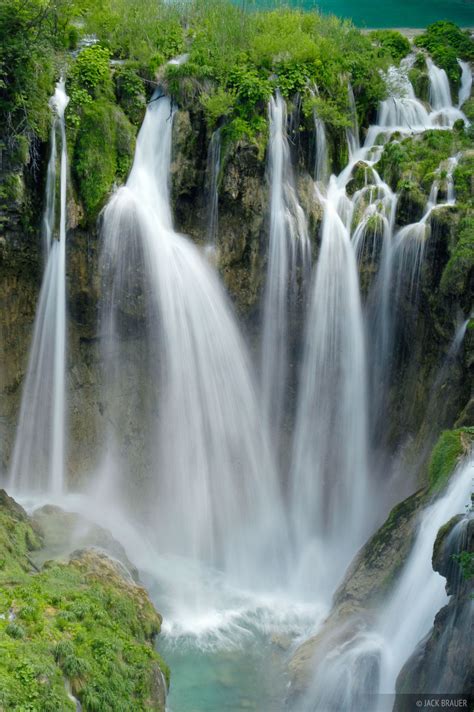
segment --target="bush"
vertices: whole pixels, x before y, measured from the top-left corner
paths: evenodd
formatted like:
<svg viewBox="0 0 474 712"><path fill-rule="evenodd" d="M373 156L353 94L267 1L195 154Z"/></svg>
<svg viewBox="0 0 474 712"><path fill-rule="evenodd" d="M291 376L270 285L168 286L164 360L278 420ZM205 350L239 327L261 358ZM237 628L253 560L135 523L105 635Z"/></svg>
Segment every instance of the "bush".
<svg viewBox="0 0 474 712"><path fill-rule="evenodd" d="M438 21L428 26L426 32L415 39L415 44L420 47L427 49L435 62L447 72L449 78L454 85L459 84L460 74L460 70L457 62L457 58L470 61L474 61L474 44L468 32L463 31L452 22L444 21Z"/></svg>
<svg viewBox="0 0 474 712"><path fill-rule="evenodd" d="M410 43L408 39L398 31L392 30L378 30L371 32L369 36L376 46L380 47L383 51L388 53L394 61L398 62L410 52Z"/></svg>
<svg viewBox="0 0 474 712"><path fill-rule="evenodd" d="M84 106L74 150L74 169L79 192L89 221L94 220L102 207L116 179L120 180L126 177L133 157L135 131L120 108L110 102L99 100Z"/></svg>

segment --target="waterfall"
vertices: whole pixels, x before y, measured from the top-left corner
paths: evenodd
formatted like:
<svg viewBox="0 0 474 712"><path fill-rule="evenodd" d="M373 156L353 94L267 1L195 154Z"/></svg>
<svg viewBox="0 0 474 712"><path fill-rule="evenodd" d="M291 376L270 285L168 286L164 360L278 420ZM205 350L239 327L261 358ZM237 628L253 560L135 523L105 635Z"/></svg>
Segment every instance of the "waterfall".
<svg viewBox="0 0 474 712"><path fill-rule="evenodd" d="M367 441L367 404L364 332L356 259L348 230L338 211L343 192L334 176L329 181L327 199L322 198L324 209L321 247L316 269L310 310L307 322L306 341L294 439L291 500L292 518L298 548L316 559L304 567L324 572L322 577L329 590L342 574L349 559L366 533L365 508L368 502Z"/></svg>
<svg viewBox="0 0 474 712"><path fill-rule="evenodd" d="M281 428L289 375L288 358L288 324L298 296L304 288L304 282L310 267L310 245L304 213L299 203L295 189L286 129L286 105L279 92L269 103L270 133L269 158L270 190L270 226L268 259L263 312L262 364L261 365L263 406L267 421L271 425L273 433L277 437Z"/></svg>
<svg viewBox="0 0 474 712"><path fill-rule="evenodd" d="M218 184L221 161L221 129L217 129L212 135L209 144L207 160L207 198L208 202L207 211L207 238L209 246L215 248L217 242L218 232Z"/></svg>
<svg viewBox="0 0 474 712"><path fill-rule="evenodd" d="M444 69L437 67L429 56L426 61L427 63L430 86L429 91L429 100L432 107L435 111L443 110L441 109L452 106L452 100L448 77Z"/></svg>
<svg viewBox="0 0 474 712"><path fill-rule="evenodd" d="M433 571L431 561L434 543L439 529L455 515L463 513L470 500L474 470L474 459L470 458L459 466L446 492L422 513L419 530L410 557L403 570L390 599L381 612L379 631L385 643L382 660L380 690L385 693L392 693L395 689L396 678L403 664L414 650L417 644L430 630L436 613L447 601L445 587L446 583L445 579Z"/></svg>
<svg viewBox="0 0 474 712"><path fill-rule="evenodd" d="M18 424L10 471L11 488L15 492L27 493L36 492L58 494L64 489L65 471L65 418L66 301L65 284L67 167L67 152L64 113L70 98L65 93L65 84L61 79L50 102L56 116L53 121L53 134L59 124L61 138L59 235L56 231L56 138L52 139L46 186L46 207L43 222L43 238L47 260L39 297L27 370L23 390Z"/></svg>
<svg viewBox="0 0 474 712"><path fill-rule="evenodd" d="M348 153L350 159L355 155L360 148L359 129L358 124L356 103L352 87L350 83L348 85L348 97L351 120L351 126L346 129L346 133L348 148Z"/></svg>
<svg viewBox="0 0 474 712"><path fill-rule="evenodd" d="M286 527L274 464L258 408L249 359L226 296L212 268L191 241L173 230L169 196L169 183L173 109L169 99L163 95L149 104L137 141L135 157L127 184L115 193L104 211L102 267L107 288L102 307L105 369L112 387L128 382L130 368L138 368L120 334L130 334L130 317L135 317L135 329L143 333L146 348L144 390L152 406L137 405L144 410L143 429L149 432L150 473L143 479L138 496L146 523L161 552L216 566L243 584L267 583L284 561ZM111 490L121 489L122 500L127 498L127 470L124 483L115 472ZM127 410L129 402L119 402L118 409ZM135 491L138 475L134 476L130 493ZM193 566L189 568L188 586L193 576ZM120 440L121 432L116 427L114 437Z"/></svg>
<svg viewBox="0 0 474 712"><path fill-rule="evenodd" d="M471 67L469 63L458 59L458 63L461 69L461 83L459 91L458 100L458 108L461 109L465 102L469 99L471 95L472 85L473 80Z"/></svg>
<svg viewBox="0 0 474 712"><path fill-rule="evenodd" d="M430 630L436 613L447 601L445 589L446 580L432 570L431 561L434 543L439 529L454 516L463 512L469 502L474 471L474 461L471 457L457 468L445 493L421 512L418 532L409 558L400 574L390 598L380 607L378 618L372 628L366 628L360 631L348 628L346 635L341 627L340 643L324 655L314 671L311 684L298 708L298 712L325 712L332 710L347 712L363 709L367 712L388 712L392 709L397 675L419 642Z"/></svg>
<svg viewBox="0 0 474 712"><path fill-rule="evenodd" d="M318 117L316 112L314 112L314 119L316 142L315 165L314 175L316 180L326 184L329 178L330 172L330 167L326 134L324 122Z"/></svg>

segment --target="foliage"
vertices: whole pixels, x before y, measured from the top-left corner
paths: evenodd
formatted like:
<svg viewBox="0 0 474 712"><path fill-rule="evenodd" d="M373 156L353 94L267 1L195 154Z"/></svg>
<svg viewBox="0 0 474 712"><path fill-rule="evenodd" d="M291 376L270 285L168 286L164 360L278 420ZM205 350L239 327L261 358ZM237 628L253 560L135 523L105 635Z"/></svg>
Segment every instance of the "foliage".
<svg viewBox="0 0 474 712"><path fill-rule="evenodd" d="M104 2L94 3L86 17L88 31L97 34L103 44L109 48L114 57L136 60L145 66L157 52L165 60L184 52L184 32L180 19L178 6L161 0L137 0L133 3L128 0L105 0Z"/></svg>
<svg viewBox="0 0 474 712"><path fill-rule="evenodd" d="M74 149L74 172L80 196L82 200L89 220L95 219L103 205L116 179L124 179L128 173L133 155L135 131L121 109L112 103L105 100L98 100L84 106Z"/></svg>
<svg viewBox="0 0 474 712"><path fill-rule="evenodd" d="M73 66L71 74L73 83L79 88L86 90L94 98L110 95L111 91L110 52L108 49L99 45L94 45L85 48L80 52Z"/></svg>
<svg viewBox="0 0 474 712"><path fill-rule="evenodd" d="M466 551L464 551L458 554L453 555L453 559L457 562L461 569L462 574L465 580L471 580L474 576L474 553Z"/></svg>
<svg viewBox="0 0 474 712"><path fill-rule="evenodd" d="M40 541L25 513L3 497L0 501L0 556L5 562L0 574L0 708L35 712L65 712L76 708L67 697L64 683L65 677L85 710L135 710L158 709L151 701L154 681L159 665L169 683L169 671L152 646L153 637L160 629L160 620L143 589L125 581L108 560L97 559L96 553L67 565L50 562L41 573L32 575L28 552L31 546L38 546Z"/></svg>
<svg viewBox="0 0 474 712"><path fill-rule="evenodd" d="M119 67L114 76L115 82L117 100L120 105L131 122L137 126L141 125L146 104L146 93L144 81L138 74L135 68L129 63Z"/></svg>
<svg viewBox="0 0 474 712"><path fill-rule="evenodd" d="M399 61L410 52L410 42L406 37L396 30L375 30L370 33L370 39L385 52L389 54L394 61Z"/></svg>
<svg viewBox="0 0 474 712"><path fill-rule="evenodd" d="M450 252L449 260L443 272L440 285L441 291L444 295L459 296L467 293L469 300L469 285L472 281L474 273L474 217L472 213L465 216L461 219L457 233L457 240L455 246L449 246Z"/></svg>
<svg viewBox="0 0 474 712"><path fill-rule="evenodd" d="M439 438L432 452L431 459L429 465L429 486L431 492L438 492L445 486L458 463L460 459L467 451L474 438L474 428L471 427L454 430L444 431Z"/></svg>
<svg viewBox="0 0 474 712"><path fill-rule="evenodd" d="M409 180L429 192L435 172L441 163L458 152L470 147L470 139L465 132L459 133L447 130L428 130L419 135L403 138L395 134L385 148L377 167L378 171L394 190L403 187L400 181Z"/></svg>
<svg viewBox="0 0 474 712"><path fill-rule="evenodd" d="M474 43L468 31L463 31L452 22L444 21L438 21L428 26L426 32L415 39L415 44L428 50L436 64L445 69L451 81L455 84L459 83L460 73L457 58L472 61L474 60Z"/></svg>

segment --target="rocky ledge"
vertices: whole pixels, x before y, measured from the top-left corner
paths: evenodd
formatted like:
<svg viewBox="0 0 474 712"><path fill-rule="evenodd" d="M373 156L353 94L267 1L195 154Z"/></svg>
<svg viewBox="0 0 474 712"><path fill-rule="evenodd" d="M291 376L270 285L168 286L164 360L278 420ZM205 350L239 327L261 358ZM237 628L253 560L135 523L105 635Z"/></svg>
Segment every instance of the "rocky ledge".
<svg viewBox="0 0 474 712"><path fill-rule="evenodd" d="M45 544L51 552L57 544L60 525L78 524L78 518L55 508L45 508L33 519L4 491L0 489L0 709L26 709L39 712L59 712L67 710L152 710L164 712L170 670L154 649L154 639L160 631L162 617L155 610L146 590L136 580L136 570L130 568L121 548L108 533L98 527L86 527L87 535L80 543L100 545L75 551L65 560L48 560L41 567L37 564L44 556ZM104 550L112 544L112 559Z"/></svg>

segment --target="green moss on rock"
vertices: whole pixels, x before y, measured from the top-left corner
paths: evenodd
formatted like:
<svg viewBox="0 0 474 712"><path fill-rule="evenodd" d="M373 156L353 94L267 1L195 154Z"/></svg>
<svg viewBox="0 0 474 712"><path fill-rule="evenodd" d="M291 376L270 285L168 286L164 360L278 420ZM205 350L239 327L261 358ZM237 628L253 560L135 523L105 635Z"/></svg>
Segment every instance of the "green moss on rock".
<svg viewBox="0 0 474 712"><path fill-rule="evenodd" d="M474 439L474 427L467 427L454 430L444 431L439 438L432 452L428 473L429 477L429 488L431 493L438 492L445 486L458 463L461 457L465 455L469 450Z"/></svg>
<svg viewBox="0 0 474 712"><path fill-rule="evenodd" d="M95 219L103 206L115 181L124 181L132 162L135 139L135 130L125 115L121 108L106 100L97 100L84 106L74 150L74 169L79 192L89 221Z"/></svg>
<svg viewBox="0 0 474 712"><path fill-rule="evenodd" d="M124 573L123 567L100 551L88 549L76 552L68 563L48 562L41 572L35 572L28 554L31 548L41 545L41 538L24 511L4 493L0 491L0 554L3 564L0 570L0 708L44 712L76 709L69 692L80 701L85 712L165 710L165 684L169 685L169 670L153 647L154 636L160 631L161 617L155 610L145 590Z"/></svg>

